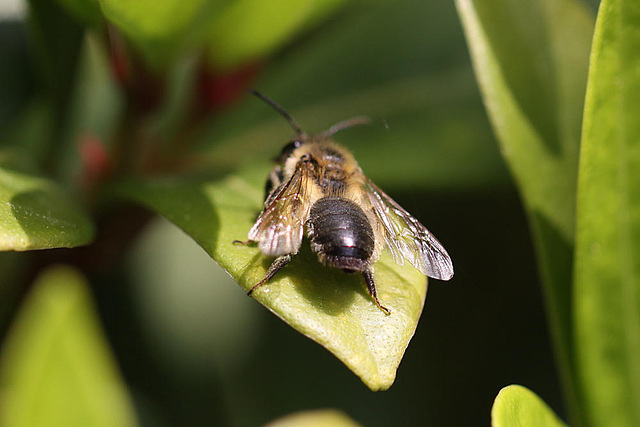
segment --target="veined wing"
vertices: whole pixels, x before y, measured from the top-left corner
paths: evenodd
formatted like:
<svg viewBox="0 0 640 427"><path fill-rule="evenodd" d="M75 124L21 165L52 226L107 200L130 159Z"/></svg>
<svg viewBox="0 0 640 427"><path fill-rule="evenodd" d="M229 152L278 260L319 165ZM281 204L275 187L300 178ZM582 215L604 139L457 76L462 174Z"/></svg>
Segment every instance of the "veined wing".
<svg viewBox="0 0 640 427"><path fill-rule="evenodd" d="M304 230L304 224L308 216L310 207L308 194L310 190L309 167L306 162L300 162L290 179L274 189L268 198L264 209L249 232L248 239L252 241L256 241L261 252L269 256L277 256L298 252L302 242Z"/></svg>
<svg viewBox="0 0 640 427"><path fill-rule="evenodd" d="M454 274L452 260L443 246L422 224L408 213L392 199L367 178L364 176L364 185L366 193L374 211L383 229L385 245L390 252L395 262L404 266L404 259L408 260L413 266L427 276L441 280L450 280Z"/></svg>

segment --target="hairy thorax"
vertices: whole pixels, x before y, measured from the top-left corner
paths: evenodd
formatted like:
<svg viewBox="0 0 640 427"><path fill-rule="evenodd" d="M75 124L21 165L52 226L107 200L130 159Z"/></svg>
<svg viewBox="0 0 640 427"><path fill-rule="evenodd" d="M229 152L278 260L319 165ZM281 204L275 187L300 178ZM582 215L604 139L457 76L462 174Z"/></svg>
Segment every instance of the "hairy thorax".
<svg viewBox="0 0 640 427"><path fill-rule="evenodd" d="M322 142L315 144L310 144L307 153L313 165L313 172L312 176L315 184L319 187L320 191L324 197L348 197L350 188L358 172L358 165L352 155L331 142Z"/></svg>

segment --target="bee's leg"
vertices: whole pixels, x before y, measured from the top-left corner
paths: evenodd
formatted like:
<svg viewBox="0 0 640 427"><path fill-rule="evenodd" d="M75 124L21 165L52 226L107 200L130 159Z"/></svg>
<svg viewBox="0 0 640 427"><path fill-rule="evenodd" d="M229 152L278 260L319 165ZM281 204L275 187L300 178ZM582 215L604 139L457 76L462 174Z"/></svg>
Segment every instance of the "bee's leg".
<svg viewBox="0 0 640 427"><path fill-rule="evenodd" d="M264 278L258 283L250 289L247 295L251 295L254 290L266 283L281 269L289 263L293 259L293 254L287 254L278 257L273 261L266 274Z"/></svg>
<svg viewBox="0 0 640 427"><path fill-rule="evenodd" d="M253 243L255 243L254 242L250 240L244 241L239 240L235 240L231 243L234 244L239 244L247 246Z"/></svg>
<svg viewBox="0 0 640 427"><path fill-rule="evenodd" d="M362 272L367 286L368 290L370 294L374 300L375 304L382 310L385 315L390 315L390 311L385 307L381 305L378 299L372 270L366 270Z"/></svg>

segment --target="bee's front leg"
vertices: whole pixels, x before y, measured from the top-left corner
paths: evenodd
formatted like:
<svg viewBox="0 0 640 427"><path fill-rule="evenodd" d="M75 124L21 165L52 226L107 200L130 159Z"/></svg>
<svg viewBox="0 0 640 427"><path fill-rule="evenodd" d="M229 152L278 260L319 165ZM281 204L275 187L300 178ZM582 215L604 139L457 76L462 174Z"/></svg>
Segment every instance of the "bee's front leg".
<svg viewBox="0 0 640 427"><path fill-rule="evenodd" d="M277 257L272 263L263 279L248 291L247 295L251 295L254 290L268 282L276 273L290 262L293 258L293 254L285 254Z"/></svg>

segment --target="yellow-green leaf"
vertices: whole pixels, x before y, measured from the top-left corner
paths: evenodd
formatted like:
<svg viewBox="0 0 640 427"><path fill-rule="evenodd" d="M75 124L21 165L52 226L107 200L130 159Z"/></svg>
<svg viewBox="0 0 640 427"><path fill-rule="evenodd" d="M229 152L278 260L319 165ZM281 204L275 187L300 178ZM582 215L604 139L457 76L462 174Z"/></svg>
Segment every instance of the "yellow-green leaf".
<svg viewBox="0 0 640 427"><path fill-rule="evenodd" d="M124 427L137 425L133 407L101 329L84 279L73 269L66 267L55 267L47 271L38 279L21 309L3 347L0 369L0 424L5 427L52 427L117 426Z"/></svg>
<svg viewBox="0 0 640 427"><path fill-rule="evenodd" d="M157 68L170 64L169 60L193 46L206 48L212 61L217 68L230 68L248 61L262 59L289 41L296 35L344 4L345 0L317 0L266 2L251 0L229 0L210 2L199 0L167 0L160 2L145 0L131 2L124 0L99 0L105 17L123 31L137 46L151 65Z"/></svg>
<svg viewBox="0 0 640 427"><path fill-rule="evenodd" d="M340 411L332 409L324 409L320 410L313 410L300 412L283 417L267 424L265 427L358 427L360 425Z"/></svg>
<svg viewBox="0 0 640 427"><path fill-rule="evenodd" d="M640 426L640 134L640 31L640 3L634 0L606 0L601 3L594 39L585 109L578 192L575 285L576 362L585 400L585 407L591 426Z"/></svg>
<svg viewBox="0 0 640 427"><path fill-rule="evenodd" d="M331 0L279 1L275 2L258 0L238 0L233 3L213 20L208 41L210 56L216 67L229 68L240 65L246 61L263 58L285 43L302 30L309 26L314 21L320 19L345 3L345 0Z"/></svg>
<svg viewBox="0 0 640 427"><path fill-rule="evenodd" d="M63 247L73 247L89 243L94 236L94 228L89 218L77 204L65 191L52 181L4 167L0 163L0 250L15 250L19 251Z"/></svg>
<svg viewBox="0 0 640 427"><path fill-rule="evenodd" d="M132 40L152 66L158 68L167 65L172 57L177 54L178 47L184 44L188 35L197 30L203 23L199 21L228 1L216 2L207 2L203 0L166 0L162 1L146 0L138 0L133 2L125 0L99 0L104 16Z"/></svg>
<svg viewBox="0 0 640 427"><path fill-rule="evenodd" d="M501 390L495 400L491 411L492 427L567 427L548 406L534 393L525 387L517 385L510 385Z"/></svg>

